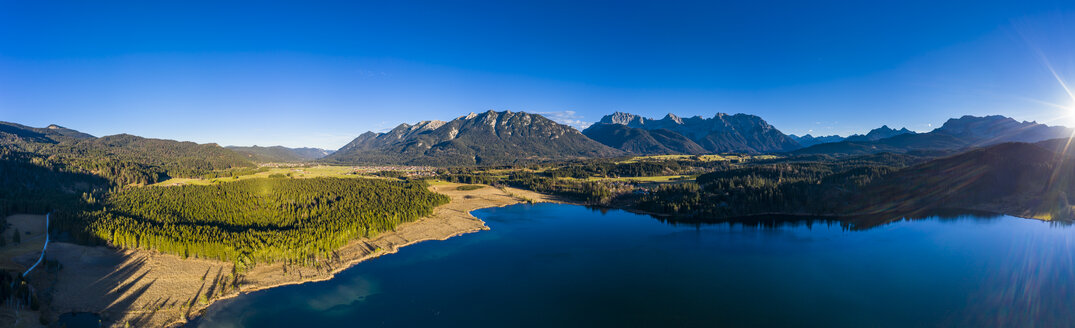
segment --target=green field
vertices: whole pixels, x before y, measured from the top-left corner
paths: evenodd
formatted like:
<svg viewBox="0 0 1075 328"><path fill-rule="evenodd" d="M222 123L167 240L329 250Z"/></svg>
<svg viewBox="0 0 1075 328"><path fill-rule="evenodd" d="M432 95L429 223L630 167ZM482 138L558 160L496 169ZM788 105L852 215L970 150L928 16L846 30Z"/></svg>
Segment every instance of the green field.
<svg viewBox="0 0 1075 328"><path fill-rule="evenodd" d="M425 182L431 186L444 185L448 185L453 184L453 183L438 179L430 179Z"/></svg>
<svg viewBox="0 0 1075 328"><path fill-rule="evenodd" d="M229 182L255 178L265 178L273 175L278 174L295 178L340 177L373 177L365 175L355 174L356 168L349 166L340 166L320 165L322 166L304 167L289 167L271 168L267 171L254 174L244 175L236 177L225 177L209 179L197 178L173 178L151 185L155 186L199 185L209 185L220 182Z"/></svg>

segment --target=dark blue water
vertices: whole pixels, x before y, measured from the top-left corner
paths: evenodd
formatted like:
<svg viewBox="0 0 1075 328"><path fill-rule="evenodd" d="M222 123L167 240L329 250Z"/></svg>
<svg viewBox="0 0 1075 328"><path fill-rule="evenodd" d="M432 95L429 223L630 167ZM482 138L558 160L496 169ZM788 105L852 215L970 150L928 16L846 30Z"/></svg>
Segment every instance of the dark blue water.
<svg viewBox="0 0 1075 328"><path fill-rule="evenodd" d="M455 326L460 327L725 326L814 327L992 326L1051 327L1075 325L1075 228L1013 217L902 220L863 231L849 231L836 224L795 224L764 228L733 225L670 225L646 216L615 210L605 213L574 205L541 204L485 209L472 213L488 223L490 230L441 241L419 243L348 269L329 281L276 288L244 295L228 302L216 304L196 324L203 327Z"/></svg>

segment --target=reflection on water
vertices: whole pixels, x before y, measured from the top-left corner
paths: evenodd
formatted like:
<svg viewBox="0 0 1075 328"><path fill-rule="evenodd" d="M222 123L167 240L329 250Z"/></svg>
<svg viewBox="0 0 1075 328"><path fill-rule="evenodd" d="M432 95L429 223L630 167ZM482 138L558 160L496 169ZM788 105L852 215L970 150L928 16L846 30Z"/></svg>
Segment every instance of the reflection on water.
<svg viewBox="0 0 1075 328"><path fill-rule="evenodd" d="M772 229L793 226L804 226L810 229L814 224L837 225L846 230L866 230L895 222L906 220L930 220L953 221L963 220L986 221L1000 219L1003 215L983 211L948 209L932 209L913 213L884 213L852 216L804 215L759 215L728 218L685 218L657 215L650 215L655 219L666 224L695 226L710 225L726 225L765 228ZM1064 226L1072 224L1069 222L1052 222L1052 224ZM609 209L605 208L599 209L593 208L605 214Z"/></svg>
<svg viewBox="0 0 1075 328"><path fill-rule="evenodd" d="M960 326L1065 326L1075 321L1075 312L1067 309L1075 300L1075 257L1072 226L1001 216L977 216L960 213L844 219L767 216L732 222L689 223L665 221L617 210L596 210L574 205L538 204L474 211L492 230L405 247L400 252L362 263L329 281L282 287L248 294L214 306L192 326L215 327L356 326L535 326L800 326L851 327Z"/></svg>

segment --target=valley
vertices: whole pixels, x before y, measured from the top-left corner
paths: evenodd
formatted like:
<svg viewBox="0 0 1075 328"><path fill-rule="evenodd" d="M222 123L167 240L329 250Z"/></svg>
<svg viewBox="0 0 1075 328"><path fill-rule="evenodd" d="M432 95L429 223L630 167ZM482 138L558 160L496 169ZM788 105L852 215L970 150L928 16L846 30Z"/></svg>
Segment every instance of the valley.
<svg viewBox="0 0 1075 328"><path fill-rule="evenodd" d="M551 327L827 327L1075 327L1075 99L1075 1L1036 0L963 3L928 1L320 1L0 1L0 328Z"/></svg>
<svg viewBox="0 0 1075 328"><path fill-rule="evenodd" d="M823 218L854 230L867 230L906 218L925 218L944 213L995 213L1068 224L1074 219L1075 176L1063 136L1072 130L997 117L962 117L926 134L882 127L867 133L805 146L755 116L718 114L714 119L667 117L658 121L619 112L581 132L535 114L491 111L463 116L449 122L432 121L403 125L383 134L365 133L338 151L276 147L225 147L123 135L98 137L61 127L33 128L11 123L0 124L1 210L10 223L0 233L31 232L17 247L0 246L6 277L12 278L41 247L24 214L53 213L52 242L43 268L27 277L25 291L37 309L19 312L19 317L54 323L69 313L91 313L108 325L176 326L199 316L211 304L245 293L277 286L325 280L356 264L423 240L439 240L488 228L468 213L476 209L522 203L561 202L648 214L663 222L761 225Z"/></svg>

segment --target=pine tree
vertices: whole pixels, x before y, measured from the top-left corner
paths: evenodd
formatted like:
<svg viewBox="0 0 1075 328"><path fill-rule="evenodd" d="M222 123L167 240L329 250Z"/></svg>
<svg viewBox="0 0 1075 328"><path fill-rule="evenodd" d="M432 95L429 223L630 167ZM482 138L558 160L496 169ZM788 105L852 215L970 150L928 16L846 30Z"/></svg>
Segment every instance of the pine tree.
<svg viewBox="0 0 1075 328"><path fill-rule="evenodd" d="M17 245L21 243L21 238L19 230L16 228L13 233L13 243Z"/></svg>

